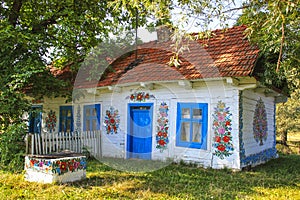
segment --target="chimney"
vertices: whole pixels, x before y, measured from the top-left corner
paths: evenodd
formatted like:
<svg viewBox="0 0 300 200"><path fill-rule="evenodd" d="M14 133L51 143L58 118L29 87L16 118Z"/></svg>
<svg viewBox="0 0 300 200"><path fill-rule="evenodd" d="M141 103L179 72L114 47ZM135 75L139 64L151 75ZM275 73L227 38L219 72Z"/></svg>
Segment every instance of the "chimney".
<svg viewBox="0 0 300 200"><path fill-rule="evenodd" d="M157 38L158 42L165 42L171 39L172 29L165 25L160 25L162 26L158 26L156 29L157 34Z"/></svg>

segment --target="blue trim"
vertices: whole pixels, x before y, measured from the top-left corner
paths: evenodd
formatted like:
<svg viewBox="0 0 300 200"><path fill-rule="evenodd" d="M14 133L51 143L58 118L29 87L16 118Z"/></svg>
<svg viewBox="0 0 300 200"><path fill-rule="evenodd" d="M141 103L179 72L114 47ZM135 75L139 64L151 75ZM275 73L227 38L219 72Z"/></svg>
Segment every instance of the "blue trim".
<svg viewBox="0 0 300 200"><path fill-rule="evenodd" d="M73 110L73 106L60 106L59 123L59 131L62 132L67 132L66 128L67 126L66 127L67 123L67 120L71 120L70 129L71 133L73 130L74 123ZM67 117L69 116L64 116L62 115L62 111L71 111L71 116ZM64 123L64 130L62 130L62 123Z"/></svg>
<svg viewBox="0 0 300 200"><path fill-rule="evenodd" d="M150 115L151 125L151 147L150 158L151 160L152 144L152 140L153 136L152 132L153 132L152 128L153 124L153 103L130 103L128 104L127 117L127 136L126 153L126 157L129 158L134 157L130 154L132 154L135 152L131 152L131 145L133 142L133 136L132 138L130 134L131 130L131 119L130 121L131 115L131 111L133 107L150 107L149 111Z"/></svg>
<svg viewBox="0 0 300 200"><path fill-rule="evenodd" d="M34 111L29 114L28 129L29 133L41 133L42 116L42 108L44 108L40 105L34 105L33 107L32 105L32 110ZM37 116L33 116L33 113L36 110L40 110L40 112L39 113L35 113L34 115L38 115Z"/></svg>
<svg viewBox="0 0 300 200"><path fill-rule="evenodd" d="M242 168L242 164L243 160L246 156L245 157L245 152L243 138L243 91L240 91L239 94L239 140L240 156L240 164Z"/></svg>
<svg viewBox="0 0 300 200"><path fill-rule="evenodd" d="M100 130L100 117L101 109L100 111L101 107L100 104L95 104L93 105L84 105L83 114L83 130L86 131L87 131L86 122L86 120L90 120L89 129L90 130L92 130L92 120L96 119L97 124L96 126L96 130ZM92 113L91 114L93 108L95 108L97 113L96 112L96 116L93 116ZM86 113L87 109L90 109L90 113L89 114L91 115L87 116L86 117Z"/></svg>
<svg viewBox="0 0 300 200"><path fill-rule="evenodd" d="M206 103L179 103L178 101L177 105L177 109L176 130L176 146L192 148L203 149L207 149L207 139L208 119L208 104ZM181 141L180 135L181 127L181 122L189 122L190 124L190 137L189 141L192 141L192 130L193 132L192 124L193 122L197 122L202 125L201 135L200 142L191 142ZM192 111L195 107L202 110L202 119L193 119L192 116L193 115ZM186 108L190 109L190 118L188 119L183 119L181 118L181 114L182 108Z"/></svg>
<svg viewBox="0 0 300 200"><path fill-rule="evenodd" d="M275 147L271 147L273 148L266 149L258 153L249 155L249 156L243 158L241 161L242 166L240 167L243 167L254 164L258 164L261 163L266 162L274 158L277 158L277 151Z"/></svg>

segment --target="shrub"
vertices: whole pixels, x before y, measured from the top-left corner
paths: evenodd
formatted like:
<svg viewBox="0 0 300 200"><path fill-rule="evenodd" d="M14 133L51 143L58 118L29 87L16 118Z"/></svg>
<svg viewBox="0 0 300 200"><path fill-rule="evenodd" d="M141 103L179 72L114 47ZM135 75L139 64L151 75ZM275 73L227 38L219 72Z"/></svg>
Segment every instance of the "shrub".
<svg viewBox="0 0 300 200"><path fill-rule="evenodd" d="M24 156L26 149L24 138L26 134L26 126L23 122L22 124L13 124L8 127L5 132L0 133L0 169L2 169L12 171L20 171L23 169L24 163Z"/></svg>

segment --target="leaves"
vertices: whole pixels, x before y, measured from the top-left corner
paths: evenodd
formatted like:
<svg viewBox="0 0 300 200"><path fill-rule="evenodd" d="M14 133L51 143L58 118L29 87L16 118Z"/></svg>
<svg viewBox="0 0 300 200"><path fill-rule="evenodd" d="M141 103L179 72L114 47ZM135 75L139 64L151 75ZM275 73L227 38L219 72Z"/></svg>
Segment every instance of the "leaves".
<svg viewBox="0 0 300 200"><path fill-rule="evenodd" d="M287 93L292 92L300 85L296 86L292 83L297 80L297 77L292 77L290 73L291 68L297 68L298 73L300 72L298 55L299 55L300 38L299 31L299 10L297 6L300 3L299 0L295 1L288 0L286 1L277 0L273 1L261 1L256 0L247 2L247 8L243 10L243 14L238 21L238 23L242 23L248 25L248 32L250 39L260 47L264 60L261 64L265 69L265 74L260 74L261 79L264 84L271 86L275 86L286 91Z"/></svg>

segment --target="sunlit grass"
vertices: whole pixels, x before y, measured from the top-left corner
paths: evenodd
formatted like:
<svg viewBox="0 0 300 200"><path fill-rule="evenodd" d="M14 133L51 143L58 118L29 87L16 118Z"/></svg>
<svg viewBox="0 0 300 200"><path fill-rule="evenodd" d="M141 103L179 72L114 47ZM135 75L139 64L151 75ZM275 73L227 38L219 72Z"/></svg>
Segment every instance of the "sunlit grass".
<svg viewBox="0 0 300 200"><path fill-rule="evenodd" d="M24 181L23 174L12 174L4 171L0 171L0 199L105 199L273 199L300 199L300 155L280 155L279 159L273 160L266 164L252 169L251 171L235 172L228 170L218 170L198 168L193 166L172 164L158 170L151 172L143 172L139 173L119 171L109 167L95 160L88 162L87 179L79 182L64 184L41 184L28 182Z"/></svg>

